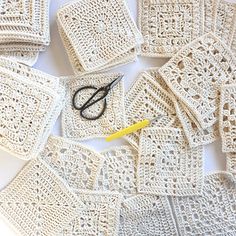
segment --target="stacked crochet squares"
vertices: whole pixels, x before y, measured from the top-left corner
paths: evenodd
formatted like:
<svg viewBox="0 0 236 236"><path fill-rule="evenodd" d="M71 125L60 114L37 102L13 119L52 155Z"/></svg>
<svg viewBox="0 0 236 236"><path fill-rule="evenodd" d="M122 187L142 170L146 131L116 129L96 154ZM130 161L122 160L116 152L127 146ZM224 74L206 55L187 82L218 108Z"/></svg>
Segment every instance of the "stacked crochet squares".
<svg viewBox="0 0 236 236"><path fill-rule="evenodd" d="M0 1L0 55L10 58L13 58L18 61L28 65L32 65L36 62L39 51L45 50L45 46L49 45L50 40L49 25L49 0L16 0L10 0L6 1Z"/></svg>

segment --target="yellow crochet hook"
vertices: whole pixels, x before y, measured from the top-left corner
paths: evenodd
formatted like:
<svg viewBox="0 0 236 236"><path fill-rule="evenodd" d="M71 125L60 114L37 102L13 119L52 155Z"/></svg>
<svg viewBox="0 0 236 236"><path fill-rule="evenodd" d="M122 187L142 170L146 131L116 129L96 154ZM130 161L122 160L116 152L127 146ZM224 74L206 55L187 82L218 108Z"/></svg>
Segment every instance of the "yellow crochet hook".
<svg viewBox="0 0 236 236"><path fill-rule="evenodd" d="M152 120L150 120L146 119L130 126L115 133L107 137L106 140L108 142L110 142L116 139L120 138L124 136L132 133L144 128L148 126L155 121L161 117L163 116L161 115L158 116L158 117Z"/></svg>

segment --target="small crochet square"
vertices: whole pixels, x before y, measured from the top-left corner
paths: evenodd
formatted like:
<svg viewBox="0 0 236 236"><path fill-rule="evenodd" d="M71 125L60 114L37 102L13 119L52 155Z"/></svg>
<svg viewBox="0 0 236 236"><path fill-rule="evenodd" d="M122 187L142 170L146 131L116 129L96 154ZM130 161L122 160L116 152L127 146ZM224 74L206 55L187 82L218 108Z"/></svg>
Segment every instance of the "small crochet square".
<svg viewBox="0 0 236 236"><path fill-rule="evenodd" d="M193 40L200 36L203 32L204 22L204 4L202 0L139 0L139 26L143 35L144 39L144 43L141 48L141 53L143 56L156 57L171 57L180 49L185 45L189 43Z"/></svg>
<svg viewBox="0 0 236 236"><path fill-rule="evenodd" d="M181 129L167 128L149 128L142 130L139 149L140 147L138 167L138 192L142 193L162 195L182 196L195 195L200 195L202 190L203 166L203 148L199 147L191 149L189 148L185 137Z"/></svg>
<svg viewBox="0 0 236 236"><path fill-rule="evenodd" d="M85 209L79 210L77 216L61 233L55 236L69 236L76 235L80 236L84 235L93 236L117 236L118 234L119 220L121 204L122 199L122 195L112 192L107 192L85 191L77 191L75 192L83 202L85 206Z"/></svg>
<svg viewBox="0 0 236 236"><path fill-rule="evenodd" d="M93 71L108 64L123 54L133 49L142 42L142 37L130 15L129 10L124 0L98 0L96 1L87 0L83 1L76 1L70 4L67 4L58 11L58 22L59 26L66 36L78 59L82 67L86 71Z"/></svg>
<svg viewBox="0 0 236 236"><path fill-rule="evenodd" d="M236 152L232 152L230 153L226 153L226 169L227 171L232 173L235 174L236 174Z"/></svg>
<svg viewBox="0 0 236 236"><path fill-rule="evenodd" d="M222 140L222 151L225 152L234 152L236 149L236 97L236 84L231 84L227 85L224 85L221 90L220 114L220 132Z"/></svg>
<svg viewBox="0 0 236 236"><path fill-rule="evenodd" d="M137 192L137 183L136 185L137 178L136 174L137 170L138 152L130 146L121 146L119 147L111 148L100 153L104 156L104 162L99 175L96 189L102 191L116 191L121 193L126 196L138 193Z"/></svg>
<svg viewBox="0 0 236 236"><path fill-rule="evenodd" d="M160 68L159 72L177 98L184 103L203 129L210 127L218 121L218 117L220 93L220 88L222 84L228 81L235 80L234 72L236 69L236 61L228 47L216 38L213 34L209 33L197 39L182 49L168 62L164 66Z"/></svg>
<svg viewBox="0 0 236 236"><path fill-rule="evenodd" d="M40 159L45 163L51 167L69 186L71 188L75 190L82 189L90 189L92 190L96 182L101 168L104 160L103 156L96 152L78 143L63 138L51 136L48 140L47 144L44 150L40 154Z"/></svg>
<svg viewBox="0 0 236 236"><path fill-rule="evenodd" d="M38 160L33 160L28 163L18 175L5 189L0 192L0 214L11 224L18 234L23 236L36 235L46 236L55 235L68 226L72 219L76 217L78 211L85 207L82 201L76 195L72 194L60 180L56 177L54 173Z"/></svg>
<svg viewBox="0 0 236 236"><path fill-rule="evenodd" d="M72 78L68 79L67 88L66 100L66 104L62 114L62 124L63 136L75 140L83 140L92 138L105 137L123 128L124 128L124 86L123 81L119 82L109 93L106 99L107 105L105 112L102 117L96 120L91 121L81 117L80 112L73 107L72 100L75 93L79 88L86 86L94 86L98 88L102 87L107 85L120 76L121 74L108 73L106 74L92 74L81 76L76 76ZM78 94L75 102L86 102L96 90L90 90L88 89ZM87 108L86 114L89 116L96 116L101 110L103 106L103 101L96 104L88 109Z"/></svg>
<svg viewBox="0 0 236 236"><path fill-rule="evenodd" d="M204 186L202 196L178 197L173 197L173 206L177 220L177 224L179 227L180 235L190 235L194 236L197 235L201 236L212 235L212 236L219 235L235 235L236 231L236 223L235 225L236 217L235 211L236 193L236 182L235 178L232 174L224 172L219 172L205 177Z"/></svg>
<svg viewBox="0 0 236 236"><path fill-rule="evenodd" d="M173 216L172 215L171 208L168 200L166 196L144 195L138 195L128 199L123 202L121 210L120 226L119 235L122 236L138 236L136 235L143 236L152 235L159 236L163 235L174 236L178 235L178 233Z"/></svg>

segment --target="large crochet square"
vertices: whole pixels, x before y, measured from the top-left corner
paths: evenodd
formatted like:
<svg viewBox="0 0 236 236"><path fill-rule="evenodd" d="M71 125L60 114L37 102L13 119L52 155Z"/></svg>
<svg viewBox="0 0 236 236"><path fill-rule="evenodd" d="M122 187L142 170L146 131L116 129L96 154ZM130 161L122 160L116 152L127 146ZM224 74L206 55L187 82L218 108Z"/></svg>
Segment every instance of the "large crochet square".
<svg viewBox="0 0 236 236"><path fill-rule="evenodd" d="M141 0L139 2L139 25L142 33L144 37L144 43L141 48L141 52L143 56L158 57L170 57L176 53L182 47L201 35L203 33L204 19L204 14L203 10L204 8L203 0Z"/></svg>
<svg viewBox="0 0 236 236"><path fill-rule="evenodd" d="M118 235L119 220L122 197L119 193L111 192L82 191L77 191L75 192L83 202L85 206L85 209L79 210L76 218L59 234L56 236L70 236L74 235L83 236L114 236Z"/></svg>
<svg viewBox="0 0 236 236"><path fill-rule="evenodd" d="M77 1L63 7L58 13L58 21L70 42L71 46L73 47L82 66L87 72L102 67L128 51L136 47L136 45L142 42L142 37L130 15L128 8L124 0L98 0L96 1L87 0L83 1Z"/></svg>
<svg viewBox="0 0 236 236"><path fill-rule="evenodd" d="M180 196L197 195L201 194L202 189L203 167L203 148L200 147L189 149L186 139L181 129L169 128L147 128L147 129L142 130L139 149L138 175L137 173L138 181L138 192L150 194Z"/></svg>
<svg viewBox="0 0 236 236"><path fill-rule="evenodd" d="M76 143L70 140L55 136L51 136L48 141L44 149L40 154L40 158L56 172L69 186L71 188L75 190L82 189L93 189L96 182L102 166L104 160L103 156L96 152L78 143Z"/></svg>
<svg viewBox="0 0 236 236"><path fill-rule="evenodd" d="M109 73L105 74L92 74L81 76L76 76L68 80L67 86L66 103L62 113L62 124L63 136L75 140L83 140L92 138L105 137L123 128L124 128L124 86L123 81L119 82L109 93L106 99L107 103L107 107L103 116L96 120L87 120L81 117L79 110L74 109L72 102L73 97L75 92L80 88L86 86L94 86L98 88L102 87L107 85L120 76L122 74ZM88 116L96 116L101 110L103 105L103 101L102 101L89 108L86 112ZM78 94L77 98L75 102L78 103L83 101L87 101L96 90L85 90L84 93Z"/></svg>
<svg viewBox="0 0 236 236"><path fill-rule="evenodd" d="M23 236L36 235L44 236L55 235L63 229L67 227L71 220L76 217L78 211L85 207L82 201L76 195L72 194L62 182L58 179L54 173L38 160L31 160L23 169L19 174L4 190L0 192L0 214L11 224L18 234Z"/></svg>

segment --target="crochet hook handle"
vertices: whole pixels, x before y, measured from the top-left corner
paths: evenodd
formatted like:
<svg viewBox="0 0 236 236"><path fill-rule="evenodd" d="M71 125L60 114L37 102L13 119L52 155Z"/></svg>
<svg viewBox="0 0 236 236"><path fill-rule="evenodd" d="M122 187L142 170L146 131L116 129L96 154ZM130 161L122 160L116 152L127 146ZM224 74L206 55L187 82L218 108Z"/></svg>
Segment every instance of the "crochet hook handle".
<svg viewBox="0 0 236 236"><path fill-rule="evenodd" d="M146 127L150 125L151 121L146 119L142 121L130 126L115 133L111 135L106 138L106 141L109 142L122 137L129 134L137 131Z"/></svg>

